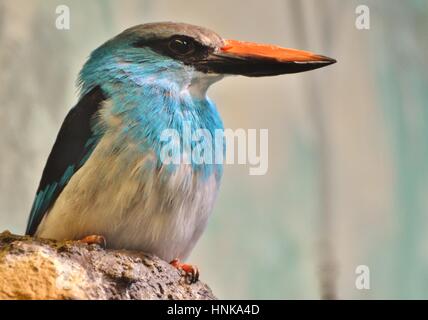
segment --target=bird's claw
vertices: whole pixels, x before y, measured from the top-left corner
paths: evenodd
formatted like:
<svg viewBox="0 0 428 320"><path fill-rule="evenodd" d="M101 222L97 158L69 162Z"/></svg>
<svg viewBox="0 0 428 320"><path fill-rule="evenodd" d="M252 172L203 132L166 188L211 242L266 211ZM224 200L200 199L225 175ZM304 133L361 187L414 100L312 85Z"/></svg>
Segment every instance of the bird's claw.
<svg viewBox="0 0 428 320"><path fill-rule="evenodd" d="M79 242L88 244L88 245L92 244L96 244L103 248L106 248L106 240L104 236L98 235L89 235L83 238L84 239L79 240Z"/></svg>
<svg viewBox="0 0 428 320"><path fill-rule="evenodd" d="M199 270L195 265L185 264L181 263L179 259L175 259L170 262L170 264L179 270L184 271L186 279L190 285L191 284L196 283L199 279Z"/></svg>

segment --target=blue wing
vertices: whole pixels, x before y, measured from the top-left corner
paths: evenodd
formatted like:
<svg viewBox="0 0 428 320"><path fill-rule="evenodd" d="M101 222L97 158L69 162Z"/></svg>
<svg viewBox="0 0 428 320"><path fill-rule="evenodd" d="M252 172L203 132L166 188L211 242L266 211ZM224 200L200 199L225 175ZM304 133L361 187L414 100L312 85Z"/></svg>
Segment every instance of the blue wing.
<svg viewBox="0 0 428 320"><path fill-rule="evenodd" d="M98 130L94 130L93 125L93 117L100 108L102 101L107 99L105 95L100 87L95 87L85 95L81 99L75 107L70 110L63 123L59 132L55 143L47 161L36 195L30 214L25 234L34 235L42 219L46 213L52 206L73 175L86 161L97 144L103 133Z"/></svg>

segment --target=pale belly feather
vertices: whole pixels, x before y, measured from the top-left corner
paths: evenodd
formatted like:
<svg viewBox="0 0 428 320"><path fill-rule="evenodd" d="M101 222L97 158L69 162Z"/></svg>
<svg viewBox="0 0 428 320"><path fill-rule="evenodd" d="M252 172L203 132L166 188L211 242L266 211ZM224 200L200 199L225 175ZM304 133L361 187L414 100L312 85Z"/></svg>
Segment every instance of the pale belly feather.
<svg viewBox="0 0 428 320"><path fill-rule="evenodd" d="M152 253L168 261L176 258L185 259L190 253L205 227L218 192L218 181L213 174L207 177L193 171L191 166L183 164L173 171L168 172L165 167L156 170L154 155L149 153L143 155L135 151L136 146L131 143L126 146L126 150L118 153L112 152L111 143L115 137L105 135L83 167L73 176L41 223L36 233L37 236L54 239L79 239L92 234L102 235L106 238L108 247L120 249L124 248Z"/></svg>

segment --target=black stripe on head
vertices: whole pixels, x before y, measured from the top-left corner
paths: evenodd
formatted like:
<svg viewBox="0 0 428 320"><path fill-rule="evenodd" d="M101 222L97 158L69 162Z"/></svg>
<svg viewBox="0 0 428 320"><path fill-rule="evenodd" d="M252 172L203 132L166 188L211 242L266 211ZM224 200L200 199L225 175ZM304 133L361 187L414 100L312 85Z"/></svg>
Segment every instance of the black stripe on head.
<svg viewBox="0 0 428 320"><path fill-rule="evenodd" d="M174 35L168 38L146 39L137 40L133 45L140 48L147 47L151 49L155 52L165 56L167 56L180 61L187 65L192 65L205 59L214 52L214 48L205 45L191 37L183 35Z"/></svg>

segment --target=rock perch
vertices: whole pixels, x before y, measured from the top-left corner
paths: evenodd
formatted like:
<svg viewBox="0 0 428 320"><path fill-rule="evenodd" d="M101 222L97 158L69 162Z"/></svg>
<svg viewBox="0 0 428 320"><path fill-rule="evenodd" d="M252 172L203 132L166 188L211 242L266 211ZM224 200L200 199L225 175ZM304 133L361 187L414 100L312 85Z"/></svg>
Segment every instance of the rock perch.
<svg viewBox="0 0 428 320"><path fill-rule="evenodd" d="M216 299L208 286L200 281L194 284L188 284L179 271L157 257L139 252L134 252L123 250L106 250L96 245L88 245L74 241L65 241L61 242L14 235L6 231L0 234L0 299Z"/></svg>

